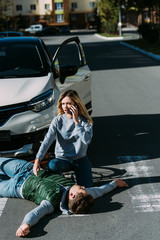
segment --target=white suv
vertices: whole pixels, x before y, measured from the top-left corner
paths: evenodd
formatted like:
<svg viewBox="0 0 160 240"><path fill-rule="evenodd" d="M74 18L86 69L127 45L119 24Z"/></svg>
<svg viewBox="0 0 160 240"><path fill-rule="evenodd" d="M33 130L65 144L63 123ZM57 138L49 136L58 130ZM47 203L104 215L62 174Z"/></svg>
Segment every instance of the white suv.
<svg viewBox="0 0 160 240"><path fill-rule="evenodd" d="M9 38L1 38L0 41L0 156L13 156L17 157L30 154L34 154L47 131L52 120L57 114L57 103L60 93L67 89L73 89L77 91L84 102L89 112L92 112L91 97L91 73L87 65L84 52L78 36L68 39L61 44L52 58L45 44L40 38L32 37L11 37Z"/></svg>
<svg viewBox="0 0 160 240"><path fill-rule="evenodd" d="M30 27L25 29L25 32L29 32L29 33L33 34L37 32L42 30L43 29L43 25L41 24L34 24L36 25L31 25Z"/></svg>

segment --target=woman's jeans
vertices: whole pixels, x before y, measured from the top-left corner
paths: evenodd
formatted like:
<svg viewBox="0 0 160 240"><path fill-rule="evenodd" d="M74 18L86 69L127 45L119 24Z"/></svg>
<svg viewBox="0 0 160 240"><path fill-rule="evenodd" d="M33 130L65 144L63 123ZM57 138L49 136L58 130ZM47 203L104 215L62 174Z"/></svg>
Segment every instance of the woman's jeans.
<svg viewBox="0 0 160 240"><path fill-rule="evenodd" d="M33 163L27 161L11 158L0 158L0 197L15 198L22 198L21 194L20 193L20 189L23 183L33 172Z"/></svg>
<svg viewBox="0 0 160 240"><path fill-rule="evenodd" d="M75 160L74 160L71 162L67 160L64 160L56 158L51 160L50 161L47 166L47 170L52 171L56 173L61 174L64 172L68 172L72 170L75 172L77 184L83 186L88 187L92 187L93 185L92 173L91 169L91 165L89 160L88 157L83 157L83 158Z"/></svg>

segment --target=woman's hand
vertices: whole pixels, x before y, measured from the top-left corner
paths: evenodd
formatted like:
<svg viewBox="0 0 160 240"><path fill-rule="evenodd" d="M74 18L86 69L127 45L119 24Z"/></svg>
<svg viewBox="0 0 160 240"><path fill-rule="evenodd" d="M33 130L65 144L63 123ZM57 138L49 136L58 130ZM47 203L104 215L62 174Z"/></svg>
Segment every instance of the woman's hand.
<svg viewBox="0 0 160 240"><path fill-rule="evenodd" d="M76 124L80 123L79 122L78 117L78 107L75 105L73 105L70 109L70 110L72 114L73 120L75 123Z"/></svg>
<svg viewBox="0 0 160 240"><path fill-rule="evenodd" d="M40 160L38 158L36 159L35 160L33 168L33 172L37 177L38 173L36 172L40 171L41 167L40 166Z"/></svg>
<svg viewBox="0 0 160 240"><path fill-rule="evenodd" d="M21 225L18 229L16 233L16 236L21 237L28 235L30 231L30 228L29 224L25 223Z"/></svg>
<svg viewBox="0 0 160 240"><path fill-rule="evenodd" d="M128 184L124 181L120 179L116 179L115 181L118 187L128 187Z"/></svg>

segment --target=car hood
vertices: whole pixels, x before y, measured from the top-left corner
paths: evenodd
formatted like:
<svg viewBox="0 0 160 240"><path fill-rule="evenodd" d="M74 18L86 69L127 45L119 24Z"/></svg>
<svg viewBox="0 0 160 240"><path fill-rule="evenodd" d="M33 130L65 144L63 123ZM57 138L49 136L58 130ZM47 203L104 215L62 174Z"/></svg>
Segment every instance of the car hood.
<svg viewBox="0 0 160 240"><path fill-rule="evenodd" d="M4 79L0 79L0 106L4 106L9 105L30 101L33 98L43 93L52 88L53 88L53 84L51 84L52 75L50 74L47 75L49 76L34 78L26 78Z"/></svg>

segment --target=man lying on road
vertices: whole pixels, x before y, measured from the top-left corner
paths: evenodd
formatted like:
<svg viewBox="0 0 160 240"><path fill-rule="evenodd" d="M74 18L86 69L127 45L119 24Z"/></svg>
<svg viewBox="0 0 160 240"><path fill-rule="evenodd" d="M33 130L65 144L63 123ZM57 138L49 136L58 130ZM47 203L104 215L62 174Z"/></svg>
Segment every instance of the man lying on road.
<svg viewBox="0 0 160 240"><path fill-rule="evenodd" d="M86 188L82 186L78 185L74 183L68 178L63 177L57 174L50 173L42 169L38 172L38 176L33 175L33 163L26 161L18 159L12 158L0 158L0 171L2 172L0 175L0 197L14 198L18 198L25 199L35 202L39 206L34 209L26 214L21 225L16 232L16 236L20 236L20 237L28 235L30 229L33 225L37 224L40 219L47 214L53 213L55 211L61 210L65 214L83 214L88 213L93 204L94 200L95 199L111 191L117 187L126 187L128 186L126 182L122 180L118 179L107 184L97 187Z"/></svg>

